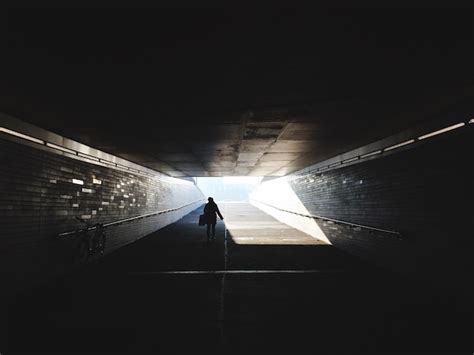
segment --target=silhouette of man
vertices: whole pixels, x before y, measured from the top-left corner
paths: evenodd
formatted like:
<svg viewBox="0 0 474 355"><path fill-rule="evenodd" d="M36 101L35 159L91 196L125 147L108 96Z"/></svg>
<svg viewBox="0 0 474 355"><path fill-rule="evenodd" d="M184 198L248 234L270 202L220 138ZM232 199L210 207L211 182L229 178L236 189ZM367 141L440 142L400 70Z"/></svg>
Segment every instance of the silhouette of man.
<svg viewBox="0 0 474 355"><path fill-rule="evenodd" d="M204 209L204 213L206 222L207 240L209 243L211 236L211 226L212 228L212 241L216 240L215 239L215 238L216 214L221 218L219 219L223 220L224 219L218 208L217 204L214 201L212 197L208 197L208 202L205 206Z"/></svg>

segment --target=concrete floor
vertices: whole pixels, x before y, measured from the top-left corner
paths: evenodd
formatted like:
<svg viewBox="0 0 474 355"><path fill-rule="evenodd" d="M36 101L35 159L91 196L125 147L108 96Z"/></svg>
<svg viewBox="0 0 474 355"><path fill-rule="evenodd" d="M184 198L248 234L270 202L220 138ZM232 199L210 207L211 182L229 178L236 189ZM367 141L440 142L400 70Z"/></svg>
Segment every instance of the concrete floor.
<svg viewBox="0 0 474 355"><path fill-rule="evenodd" d="M18 296L9 308L7 353L16 351L47 352L137 352L141 351L188 352L234 351L239 352L299 352L444 351L448 353L466 349L466 340L470 340L471 317L457 309L451 296L429 286L404 279L388 272L370 266L297 230L282 224L249 204L220 205L227 227L222 222L217 225L217 240L210 245L205 242L205 227L196 226L201 207L176 223L113 253L99 263Z"/></svg>

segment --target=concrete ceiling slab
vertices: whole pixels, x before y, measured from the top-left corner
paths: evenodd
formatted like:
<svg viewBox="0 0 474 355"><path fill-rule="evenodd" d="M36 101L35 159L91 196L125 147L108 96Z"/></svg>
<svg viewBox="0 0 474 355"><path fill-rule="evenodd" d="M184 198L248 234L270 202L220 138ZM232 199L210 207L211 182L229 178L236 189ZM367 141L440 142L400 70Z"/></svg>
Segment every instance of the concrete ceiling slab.
<svg viewBox="0 0 474 355"><path fill-rule="evenodd" d="M247 122L246 126L247 130L254 129L267 129L271 132L277 132L282 129L286 127L288 122L286 121L280 121L277 120L273 121L247 121Z"/></svg>
<svg viewBox="0 0 474 355"><path fill-rule="evenodd" d="M213 140L205 141L198 141L192 140L187 142L187 146L189 146L193 152L199 153L200 152L224 151L238 151L240 144L240 140L220 140L220 136L216 136Z"/></svg>
<svg viewBox="0 0 474 355"><path fill-rule="evenodd" d="M195 138L199 137L199 139L206 140L215 140L216 136L223 140L239 140L241 136L240 130L241 126L234 124L224 124L226 125L218 124L212 125L203 125L191 127L192 131L192 137Z"/></svg>
<svg viewBox="0 0 474 355"><path fill-rule="evenodd" d="M311 130L289 130L284 132L283 132L279 138L283 140L287 139L288 140L304 141L308 140L312 140L317 137L315 131Z"/></svg>
<svg viewBox="0 0 474 355"><path fill-rule="evenodd" d="M166 162L192 162L196 160L196 158L193 154L185 153L159 153L155 156L159 159Z"/></svg>
<svg viewBox="0 0 474 355"><path fill-rule="evenodd" d="M294 11L291 16L282 16L280 9L268 9L262 14L234 11L226 13L181 8L174 14L166 9L137 14L127 9L113 17L106 11L79 11L58 13L50 11L12 11L0 38L0 111L78 141L173 176L217 176L241 174L280 176L445 115L472 115L473 85L469 75L472 71L472 16L470 12L443 9L439 11L413 10L368 11L353 9L332 13L325 11Z"/></svg>
<svg viewBox="0 0 474 355"><path fill-rule="evenodd" d="M147 162L146 164L149 168L160 171L170 171L174 170L170 165L163 162Z"/></svg>
<svg viewBox="0 0 474 355"><path fill-rule="evenodd" d="M255 127L249 127L247 126L244 133L243 138L244 139L248 140L259 139L273 139L273 140L277 139L279 134L280 134L281 130L280 128L274 129L275 128Z"/></svg>
<svg viewBox="0 0 474 355"><path fill-rule="evenodd" d="M198 162L173 162L173 164L172 166L177 168L178 169L182 170L183 169L190 169L195 170L202 169L202 165Z"/></svg>
<svg viewBox="0 0 474 355"><path fill-rule="evenodd" d="M259 160L263 155L265 153L261 152L241 152L240 154L239 152L238 159L236 159L240 162L255 162Z"/></svg>
<svg viewBox="0 0 474 355"><path fill-rule="evenodd" d="M238 161L236 167L239 168L245 168L254 167L256 165L256 161L241 161L243 162Z"/></svg>
<svg viewBox="0 0 474 355"><path fill-rule="evenodd" d="M281 167L289 164L289 161L259 161L256 166L259 167L271 167L275 170L279 169Z"/></svg>
<svg viewBox="0 0 474 355"><path fill-rule="evenodd" d="M260 162L265 161L291 161L296 159L300 157L301 155L302 154L291 152L281 152L277 153L269 152L267 153L266 153L260 158Z"/></svg>
<svg viewBox="0 0 474 355"><path fill-rule="evenodd" d="M233 167L237 164L233 161L213 161L215 162L207 163L203 164L203 165L206 169L211 170L215 168L217 169L224 168Z"/></svg>
<svg viewBox="0 0 474 355"><path fill-rule="evenodd" d="M265 140L259 139L251 140L247 139L242 141L241 144L240 148L240 152L263 152L267 150L276 140L277 139Z"/></svg>
<svg viewBox="0 0 474 355"><path fill-rule="evenodd" d="M251 170L250 168L240 167L236 167L233 172L235 176L236 175L240 175L239 174L243 175L247 175L250 171Z"/></svg>
<svg viewBox="0 0 474 355"><path fill-rule="evenodd" d="M285 131L317 131L321 129L321 125L310 122L291 122L286 126Z"/></svg>
<svg viewBox="0 0 474 355"><path fill-rule="evenodd" d="M286 140L280 138L273 144L269 147L268 152L277 153L298 153L314 151L317 147L317 142L312 140Z"/></svg>
<svg viewBox="0 0 474 355"><path fill-rule="evenodd" d="M140 154L134 154L136 153L130 154L122 153L121 156L122 157L125 159L135 162L144 163L152 162L157 161L155 160L157 159L150 155Z"/></svg>

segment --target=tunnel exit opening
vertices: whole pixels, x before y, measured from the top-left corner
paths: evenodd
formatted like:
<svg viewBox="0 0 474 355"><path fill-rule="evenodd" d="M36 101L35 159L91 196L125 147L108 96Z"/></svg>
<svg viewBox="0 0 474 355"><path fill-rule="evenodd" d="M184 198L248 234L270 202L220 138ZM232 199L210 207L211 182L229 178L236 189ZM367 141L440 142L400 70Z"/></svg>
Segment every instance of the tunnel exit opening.
<svg viewBox="0 0 474 355"><path fill-rule="evenodd" d="M216 202L249 202L250 196L258 187L263 178L264 177L234 176L225 176L223 177L197 177L196 182L198 187L206 197L213 197Z"/></svg>
<svg viewBox="0 0 474 355"><path fill-rule="evenodd" d="M265 181L263 177L233 176L223 177L196 177L196 184L206 198L212 197L219 206L225 218L224 222L230 238L235 244L248 245L312 245L331 244L314 219L303 217L310 214L295 193L285 177ZM279 211L272 208L261 202L271 200L278 205L296 212L296 214ZM291 233L295 229L299 232Z"/></svg>

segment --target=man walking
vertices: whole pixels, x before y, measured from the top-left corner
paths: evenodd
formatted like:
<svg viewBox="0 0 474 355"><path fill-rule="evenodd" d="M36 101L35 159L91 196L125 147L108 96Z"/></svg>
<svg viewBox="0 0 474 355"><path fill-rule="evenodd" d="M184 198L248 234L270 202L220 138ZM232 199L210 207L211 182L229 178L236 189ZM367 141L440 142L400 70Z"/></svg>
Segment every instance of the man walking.
<svg viewBox="0 0 474 355"><path fill-rule="evenodd" d="M216 221L217 219L216 214L218 215L221 220L223 220L224 219L218 208L217 204L214 201L212 197L208 197L208 202L205 206L204 209L204 213L206 222L207 240L209 243L211 236L211 227L212 229L212 241L215 241L215 231Z"/></svg>

